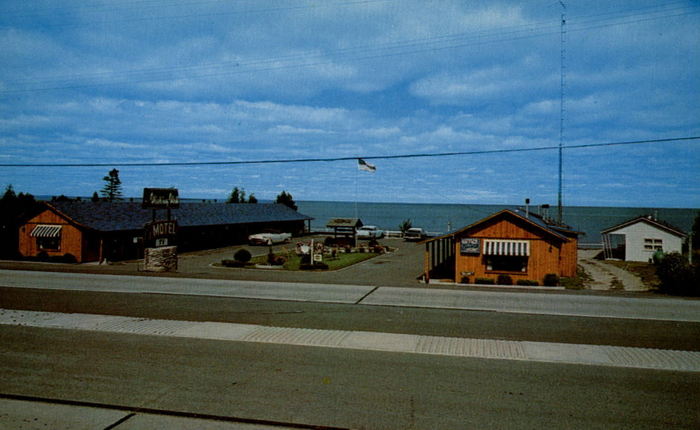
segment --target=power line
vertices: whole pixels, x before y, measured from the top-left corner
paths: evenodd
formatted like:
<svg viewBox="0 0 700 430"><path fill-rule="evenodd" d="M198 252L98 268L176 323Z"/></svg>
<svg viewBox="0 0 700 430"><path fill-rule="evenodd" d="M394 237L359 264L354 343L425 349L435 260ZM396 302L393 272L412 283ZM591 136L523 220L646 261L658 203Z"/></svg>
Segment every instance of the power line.
<svg viewBox="0 0 700 430"><path fill-rule="evenodd" d="M8 163L1 163L0 167L14 167L18 168L25 167L71 167L161 167L184 166L241 165L278 164L300 163L331 162L348 161L361 159L366 160L380 160L461 156L528 152L552 150L559 150L559 145L537 147L450 152L436 153L415 153L411 154L351 156L342 157L322 158L279 159L259 160L219 161L184 162L163 162L159 163L147 162L130 163L126 162L102 163L21 163L14 164ZM700 136L631 141L582 144L563 146L564 150L575 149L644 144L654 144L668 142L674 142L700 140Z"/></svg>

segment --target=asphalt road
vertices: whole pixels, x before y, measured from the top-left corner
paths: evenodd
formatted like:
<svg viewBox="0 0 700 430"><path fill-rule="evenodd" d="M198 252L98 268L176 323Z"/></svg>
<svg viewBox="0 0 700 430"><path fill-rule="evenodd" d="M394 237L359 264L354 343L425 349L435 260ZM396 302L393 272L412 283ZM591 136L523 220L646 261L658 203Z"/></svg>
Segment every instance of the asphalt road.
<svg viewBox="0 0 700 430"><path fill-rule="evenodd" d="M350 428L425 429L502 428L697 428L700 374L692 373L443 357L238 342L228 342L6 326L0 332L1 393L52 398L140 408L222 416Z"/></svg>
<svg viewBox="0 0 700 430"><path fill-rule="evenodd" d="M98 314L174 320L227 322L270 326L382 332L455 337L623 346L700 351L700 323L686 322L584 317L408 307L296 302L273 300L259 300L218 297L153 294L129 294L87 291L67 291L0 287L0 308L53 312Z"/></svg>
<svg viewBox="0 0 700 430"><path fill-rule="evenodd" d="M136 418L122 421L112 411L162 424L163 417L181 416L217 418L206 422L261 422L276 426L324 426L344 428L620 428L697 428L700 423L700 373L618 367L445 356L240 341L232 341L9 325L0 325L0 399L13 396L34 401L37 410L53 401L99 406L116 429L149 428ZM0 287L0 308L54 312L98 314L181 321L215 321L266 326L310 328L453 337L700 351L700 322L696 322L698 301L554 294L386 288L363 285L332 285L223 281L12 272L0 271L0 285L22 284L20 288ZM617 311L640 318L608 318L607 313ZM0 428L6 416L0 403ZM140 292L144 287L157 289L150 293ZM258 294L275 300L255 298Z"/></svg>

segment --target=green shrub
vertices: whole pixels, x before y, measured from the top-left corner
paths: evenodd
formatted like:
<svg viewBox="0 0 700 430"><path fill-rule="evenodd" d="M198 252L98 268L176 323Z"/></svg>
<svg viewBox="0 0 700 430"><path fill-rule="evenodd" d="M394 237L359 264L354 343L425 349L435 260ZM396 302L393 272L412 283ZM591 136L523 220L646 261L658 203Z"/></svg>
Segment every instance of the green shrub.
<svg viewBox="0 0 700 430"><path fill-rule="evenodd" d="M271 263L271 265L278 266L283 266L287 261L287 259L283 256L277 256Z"/></svg>
<svg viewBox="0 0 700 430"><path fill-rule="evenodd" d="M489 285L493 285L495 284L495 280L491 278L476 278L475 283L476 284Z"/></svg>
<svg viewBox="0 0 700 430"><path fill-rule="evenodd" d="M73 264L77 263L77 259L73 254L67 253L63 255L62 260L65 263Z"/></svg>
<svg viewBox="0 0 700 430"><path fill-rule="evenodd" d="M539 282L535 280L525 279L520 279L516 281L517 286L518 285L525 286L538 286L539 284Z"/></svg>
<svg viewBox="0 0 700 430"><path fill-rule="evenodd" d="M668 294L697 295L700 291L698 291L697 285L700 281L699 270L697 265L695 268L688 263L687 259L677 252L673 252L664 256L657 268L656 272L660 282L660 290Z"/></svg>
<svg viewBox="0 0 700 430"><path fill-rule="evenodd" d="M252 257L251 253L248 250L244 249L239 249L234 255L234 260L235 260L242 263L246 263L250 261Z"/></svg>
<svg viewBox="0 0 700 430"><path fill-rule="evenodd" d="M559 276L553 273L548 273L550 274L546 274L543 280L543 285L546 286L555 286L559 285L560 280Z"/></svg>
<svg viewBox="0 0 700 430"><path fill-rule="evenodd" d="M514 284L512 279L509 275L505 274L499 274L497 278L497 284L502 285L510 285Z"/></svg>

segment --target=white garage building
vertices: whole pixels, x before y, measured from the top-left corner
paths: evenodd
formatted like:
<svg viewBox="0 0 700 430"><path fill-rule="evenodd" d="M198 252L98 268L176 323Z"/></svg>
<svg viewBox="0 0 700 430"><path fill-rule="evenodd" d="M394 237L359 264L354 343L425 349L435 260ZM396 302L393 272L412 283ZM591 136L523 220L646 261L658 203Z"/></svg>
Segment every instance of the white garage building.
<svg viewBox="0 0 700 430"><path fill-rule="evenodd" d="M650 262L656 250L661 250L665 253L676 252L681 252L683 242L687 235L678 228L649 215L650 216L641 216L601 231L606 258L619 258L627 261Z"/></svg>

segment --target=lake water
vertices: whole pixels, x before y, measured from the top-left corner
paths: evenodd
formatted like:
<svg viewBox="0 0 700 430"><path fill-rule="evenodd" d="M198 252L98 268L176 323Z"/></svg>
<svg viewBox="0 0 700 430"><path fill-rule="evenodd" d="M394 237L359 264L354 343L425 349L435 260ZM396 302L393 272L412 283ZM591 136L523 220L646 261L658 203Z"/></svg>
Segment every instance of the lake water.
<svg viewBox="0 0 700 430"><path fill-rule="evenodd" d="M311 230L323 230L330 219L359 217L365 225L375 225L384 230L398 230L403 220L410 219L414 227L421 227L430 232L443 233L466 226L503 209L516 209L517 206L468 204L424 204L343 202L297 201L298 211L315 219L311 221ZM584 207L570 206L563 209L565 223L584 233L579 239L579 243L601 243L600 231L641 215L655 215L660 219L677 227L686 232L692 229L693 222L700 209L607 207ZM557 208L553 206L548 209L550 217L556 217ZM539 207L534 206L529 209L535 213L539 212Z"/></svg>

